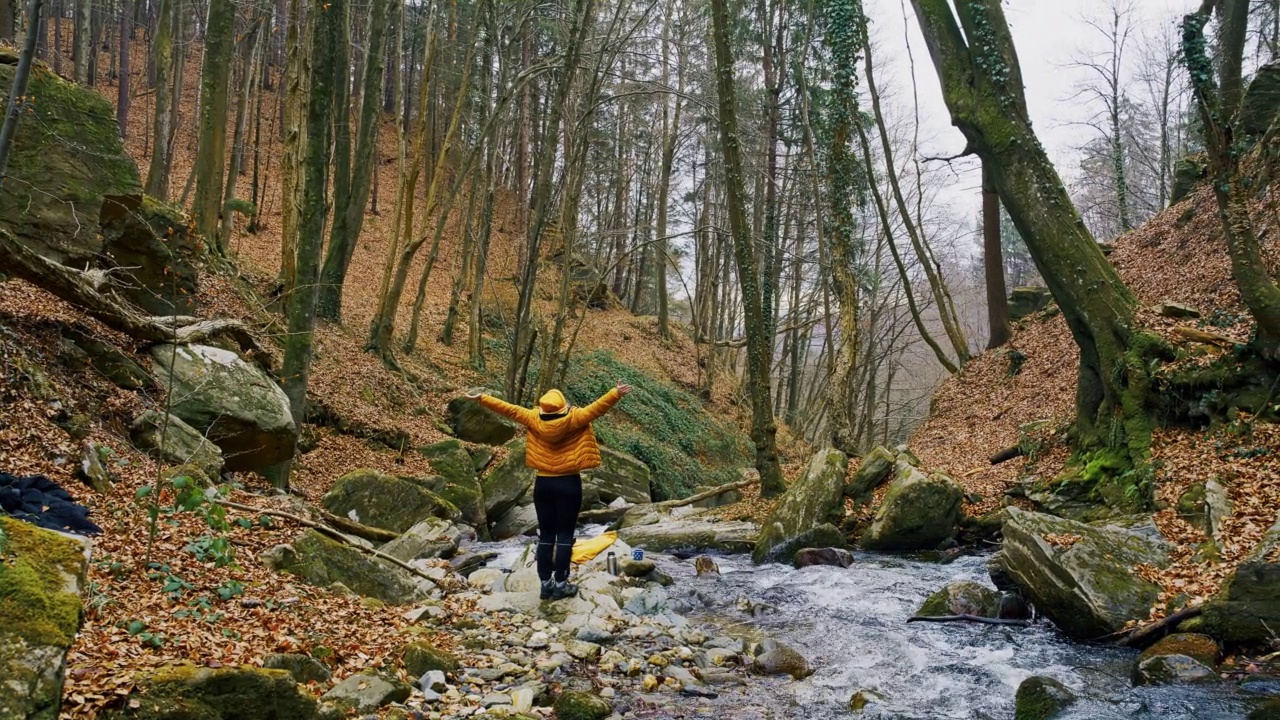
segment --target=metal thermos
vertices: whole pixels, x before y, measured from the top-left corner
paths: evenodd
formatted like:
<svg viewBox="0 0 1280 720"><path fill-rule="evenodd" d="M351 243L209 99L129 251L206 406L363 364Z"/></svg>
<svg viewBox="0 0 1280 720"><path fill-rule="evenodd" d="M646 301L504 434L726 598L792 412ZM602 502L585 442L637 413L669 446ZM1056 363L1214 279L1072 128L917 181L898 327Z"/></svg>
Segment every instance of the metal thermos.
<svg viewBox="0 0 1280 720"><path fill-rule="evenodd" d="M609 574L616 576L619 574L619 568L617 558L615 552L610 551L607 555L606 561Z"/></svg>

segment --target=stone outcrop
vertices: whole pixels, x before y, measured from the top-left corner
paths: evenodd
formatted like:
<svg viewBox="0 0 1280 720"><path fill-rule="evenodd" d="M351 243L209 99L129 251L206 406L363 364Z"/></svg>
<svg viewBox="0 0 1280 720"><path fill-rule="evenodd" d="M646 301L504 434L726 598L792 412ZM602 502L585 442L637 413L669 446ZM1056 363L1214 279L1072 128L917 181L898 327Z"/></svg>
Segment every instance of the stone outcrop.
<svg viewBox="0 0 1280 720"><path fill-rule="evenodd" d="M457 507L429 489L427 483L414 478L389 475L373 469L358 469L341 477L322 499L322 505L331 513L352 519L360 523L402 534L421 521L432 517L455 522L462 516Z"/></svg>
<svg viewBox="0 0 1280 720"><path fill-rule="evenodd" d="M963 490L949 477L940 473L927 474L900 456L895 465L894 478L877 509L872 524L861 537L862 547L869 550L892 551L908 551L933 549L954 536L959 522Z"/></svg>
<svg viewBox="0 0 1280 720"><path fill-rule="evenodd" d="M420 602L432 596L436 591L434 584L403 569L324 536L313 530L307 530L290 545L279 546L264 553L263 561L273 569L290 573L315 586L328 587L337 583L360 595L375 598L389 604L399 605Z"/></svg>
<svg viewBox="0 0 1280 720"><path fill-rule="evenodd" d="M1280 519L1277 520L1256 547L1237 567L1234 573L1226 580L1218 596L1207 604L1204 613L1204 625L1206 632L1220 640L1237 643L1258 643L1271 641L1280 625Z"/></svg>
<svg viewBox="0 0 1280 720"><path fill-rule="evenodd" d="M836 530L833 537L829 531L815 535L815 529L838 522L843 512L843 493L848 461L844 453L833 448L827 448L815 454L809 463L805 472L787 491L772 513L765 520L753 553L754 562L790 562L796 551L802 548L844 544L843 536ZM814 537L820 537L826 542L814 542Z"/></svg>

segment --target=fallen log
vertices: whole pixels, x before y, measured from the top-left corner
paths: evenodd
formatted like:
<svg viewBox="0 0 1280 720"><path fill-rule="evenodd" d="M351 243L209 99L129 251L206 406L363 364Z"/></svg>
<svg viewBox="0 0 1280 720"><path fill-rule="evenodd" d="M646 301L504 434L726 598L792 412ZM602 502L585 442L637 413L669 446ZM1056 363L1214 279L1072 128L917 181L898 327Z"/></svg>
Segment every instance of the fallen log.
<svg viewBox="0 0 1280 720"><path fill-rule="evenodd" d="M1030 620L1020 619L992 618L966 614L958 615L934 616L912 616L905 622L971 622L985 624L1027 627L1031 625Z"/></svg>
<svg viewBox="0 0 1280 720"><path fill-rule="evenodd" d="M1237 342L1232 339L1219 334L1208 332L1194 328L1183 326L1177 326L1172 329L1172 332L1182 338L1191 342L1216 346L1225 349L1231 349L1235 347Z"/></svg>
<svg viewBox="0 0 1280 720"><path fill-rule="evenodd" d="M1184 621L1198 616L1203 613L1203 606L1196 606L1183 609L1153 623L1127 628L1104 638L1119 646L1140 649L1145 649L1164 637L1179 624Z"/></svg>
<svg viewBox="0 0 1280 720"><path fill-rule="evenodd" d="M368 526L334 514L322 509L319 512L326 522L345 533L376 542L388 542L397 538L399 534L385 529Z"/></svg>
<svg viewBox="0 0 1280 720"><path fill-rule="evenodd" d="M1019 444L1000 451L989 457L989 463L992 465L997 465L1021 456L1025 454L1023 449Z"/></svg>

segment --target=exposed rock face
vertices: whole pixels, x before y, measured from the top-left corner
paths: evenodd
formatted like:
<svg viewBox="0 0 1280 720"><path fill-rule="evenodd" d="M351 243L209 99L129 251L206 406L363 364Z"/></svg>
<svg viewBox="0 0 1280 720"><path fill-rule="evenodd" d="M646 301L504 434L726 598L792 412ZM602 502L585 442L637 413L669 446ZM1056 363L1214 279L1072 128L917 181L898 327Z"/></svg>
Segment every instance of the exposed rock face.
<svg viewBox="0 0 1280 720"><path fill-rule="evenodd" d="M1011 321L1016 321L1040 311L1047 307L1052 300L1052 296L1047 288L1035 286L1021 286L1013 289L1009 299L1009 317Z"/></svg>
<svg viewBox="0 0 1280 720"><path fill-rule="evenodd" d="M475 400L459 396L448 403L448 422L456 437L467 442L489 445L502 445L510 441L516 434L517 425L508 419L484 408Z"/></svg>
<svg viewBox="0 0 1280 720"><path fill-rule="evenodd" d="M425 487L426 483L413 478L392 476L373 469L358 469L340 478L322 500L322 504L329 512L345 517L353 517L357 522L402 534L426 518L433 517L455 522L462 516L457 507Z"/></svg>
<svg viewBox="0 0 1280 720"><path fill-rule="evenodd" d="M1161 567L1168 565L1170 546L1161 540L1149 521L1128 527L1115 523L1092 525L1009 507L1004 528L1004 545L993 564L1047 617L1069 636L1084 638L1099 637L1119 630L1131 619L1146 618L1159 593L1159 587L1136 576L1134 568L1143 563Z"/></svg>
<svg viewBox="0 0 1280 720"><path fill-rule="evenodd" d="M375 672L363 672L348 677L325 694L321 700L343 709L360 713L372 713L385 706L395 702L402 702L408 699L412 692L412 687L394 678Z"/></svg>
<svg viewBox="0 0 1280 720"><path fill-rule="evenodd" d="M650 503L652 498L650 488L651 476L650 469L641 461L625 453L601 446L601 466L583 473L584 492L588 486L598 491L599 501L608 504L620 498L631 504Z"/></svg>
<svg viewBox="0 0 1280 720"><path fill-rule="evenodd" d="M525 443L522 439L507 445L508 455L503 461L491 469L481 482L486 514L488 518L496 520L504 515L523 500L530 491L537 473L526 465Z"/></svg>
<svg viewBox="0 0 1280 720"><path fill-rule="evenodd" d="M1247 558L1239 564L1234 574L1226 580L1219 595L1206 606L1204 616L1206 632L1221 640L1238 643L1258 643L1271 640L1275 629L1280 628L1280 520L1279 518Z"/></svg>
<svg viewBox="0 0 1280 720"><path fill-rule="evenodd" d="M120 710L110 711L105 717L112 719L163 720L247 720L254 717L263 720L311 720L317 717L317 704L310 694L300 688L292 675L285 670L267 669L246 666L237 668L205 668L184 664L162 668L138 681L138 688Z"/></svg>
<svg viewBox="0 0 1280 720"><path fill-rule="evenodd" d="M844 453L833 448L827 448L814 455L805 472L786 492L781 501L765 521L753 553L753 560L758 563L774 561L789 562L798 549L833 544L829 542L810 542L811 536L816 528L839 521L843 508L843 488L849 462ZM843 538L837 530L835 537L837 545L843 545Z"/></svg>
<svg viewBox="0 0 1280 720"><path fill-rule="evenodd" d="M709 550L728 552L749 552L754 546L760 529L754 523L735 521L713 521L693 517L681 519L672 519L649 525L639 525L619 530L619 539L634 547L640 547L653 552L661 552L680 549Z"/></svg>
<svg viewBox="0 0 1280 720"><path fill-rule="evenodd" d="M159 344L152 349L157 379L169 388L172 398L170 411L219 447L225 459L226 469L231 471L262 470L293 457L297 430L290 411L289 401L278 384L261 369L246 362L233 352L214 347L201 345L172 346Z"/></svg>
<svg viewBox="0 0 1280 720"><path fill-rule="evenodd" d="M311 585L326 587L338 583L363 596L375 598L389 604L409 604L425 600L433 594L435 587L430 581L411 574L399 567L383 561L326 537L313 530L307 530L292 544L269 552L264 561L275 569L296 575Z"/></svg>
<svg viewBox="0 0 1280 720"><path fill-rule="evenodd" d="M193 466L199 469L208 482L218 482L225 464L218 447L181 419L171 414L167 417L159 412L147 409L130 425L130 432L134 443L140 447L156 451L161 459L173 464Z"/></svg>
<svg viewBox="0 0 1280 720"><path fill-rule="evenodd" d="M893 452L882 446L876 446L862 460L858 468L844 487L844 495L863 505L870 503L873 491L886 480L890 478L894 469L896 458Z"/></svg>
<svg viewBox="0 0 1280 720"><path fill-rule="evenodd" d="M81 367L87 366L121 388L128 390L139 390L153 385L154 381L150 374L128 355L112 344L102 341L79 325L73 324L64 324L60 326L62 356L65 362L79 363Z"/></svg>
<svg viewBox="0 0 1280 720"><path fill-rule="evenodd" d="M494 523L491 529L491 534L494 540L503 540L529 534L538 526L535 506L529 505L521 505L512 508Z"/></svg>
<svg viewBox="0 0 1280 720"><path fill-rule="evenodd" d="M472 458L458 440L447 440L436 444L420 447L418 452L426 457L433 471L438 475L439 481L431 489L458 507L464 522L479 530L485 529L488 521L482 489L478 479Z"/></svg>
<svg viewBox="0 0 1280 720"><path fill-rule="evenodd" d="M79 628L81 604L80 595L85 584L90 544L83 538L37 527L0 513L0 717L27 720L57 720L62 699L66 654Z"/></svg>
<svg viewBox="0 0 1280 720"><path fill-rule="evenodd" d="M155 315L193 314L195 310L202 250L198 241L189 231L189 221L180 210L152 198L134 195L110 198L103 202L100 221L104 235L104 258L118 271L111 276L118 292L149 313Z"/></svg>
<svg viewBox="0 0 1280 720"><path fill-rule="evenodd" d="M456 553L461 542L461 532L454 524L442 519L432 517L419 522L398 537L380 548L381 552L407 563L417 559L450 558Z"/></svg>
<svg viewBox="0 0 1280 720"><path fill-rule="evenodd" d="M876 512L874 521L860 540L865 549L887 551L906 551L932 549L954 536L959 521L963 490L949 477L940 473L928 475L900 457L895 466L895 477Z"/></svg>

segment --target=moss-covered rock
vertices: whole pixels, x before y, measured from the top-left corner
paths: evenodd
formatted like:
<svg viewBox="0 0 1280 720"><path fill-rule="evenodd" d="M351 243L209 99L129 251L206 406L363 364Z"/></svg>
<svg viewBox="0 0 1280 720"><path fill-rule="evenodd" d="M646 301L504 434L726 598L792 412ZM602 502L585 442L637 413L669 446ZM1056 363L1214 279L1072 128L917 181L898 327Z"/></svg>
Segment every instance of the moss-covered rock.
<svg viewBox="0 0 1280 720"><path fill-rule="evenodd" d="M1134 685L1164 685L1198 683L1217 681L1219 678L1214 668L1194 658L1180 654L1160 654L1139 660L1134 669L1133 678Z"/></svg>
<svg viewBox="0 0 1280 720"><path fill-rule="evenodd" d="M858 468L848 480L844 487L844 495L858 503L865 505L870 503L873 491L892 475L896 460L895 453L882 446L876 446L862 459Z"/></svg>
<svg viewBox="0 0 1280 720"><path fill-rule="evenodd" d="M391 703L403 702L409 698L412 693L412 687L392 677L374 672L363 672L348 677L322 696L321 701L358 713L371 713Z"/></svg>
<svg viewBox="0 0 1280 720"><path fill-rule="evenodd" d="M208 482L218 482L225 464L219 448L181 419L171 414L167 416L153 410L145 410L130 426L131 438L138 447L154 451L163 460L169 463L195 466Z"/></svg>
<svg viewBox="0 0 1280 720"><path fill-rule="evenodd" d="M65 655L79 628L81 605L79 594L84 585L88 559L88 540L37 527L0 513L0 678L4 679L0 694L0 717L30 718L37 720L53 720L58 717L65 671Z"/></svg>
<svg viewBox="0 0 1280 720"><path fill-rule="evenodd" d="M1204 155L1192 155L1180 159L1175 163L1174 174L1174 182L1170 199L1170 204L1177 204L1190 195L1198 184L1207 176L1207 167Z"/></svg>
<svg viewBox="0 0 1280 720"><path fill-rule="evenodd" d="M892 551L932 550L956 534L964 491L950 478L940 473L927 474L900 458L895 467L894 478L876 511L875 518L860 540L862 547L869 550Z"/></svg>
<svg viewBox="0 0 1280 720"><path fill-rule="evenodd" d="M190 220L178 209L151 197L134 195L108 198L103 204L100 219L104 240L103 259L118 271L110 276L117 292L153 315L192 314L196 309L199 269L203 261L203 247L189 230Z"/></svg>
<svg viewBox="0 0 1280 720"><path fill-rule="evenodd" d="M785 645L770 642L764 652L755 657L751 667L752 671L762 675L773 676L787 675L796 680L801 680L813 674L815 670L799 652Z"/></svg>
<svg viewBox="0 0 1280 720"><path fill-rule="evenodd" d="M6 170L5 190L0 195L0 225L11 231L25 245L51 260L80 267L96 262L103 250L99 229L99 208L104 196L134 194L140 190L137 168L122 146L112 106L98 92L67 82L39 63L32 68L22 115L15 134ZM15 68L8 64L0 64L0 104L7 106Z"/></svg>
<svg viewBox="0 0 1280 720"><path fill-rule="evenodd" d="M265 656L263 660L263 667L267 669L274 669L287 671L299 683L305 684L313 682L324 683L329 681L332 674L326 666L316 659L308 655L283 653L276 653Z"/></svg>
<svg viewBox="0 0 1280 720"><path fill-rule="evenodd" d="M74 367L89 368L125 390L138 390L152 386L154 381L150 374L131 357L113 344L104 341L77 324L62 324L59 328L64 361Z"/></svg>
<svg viewBox="0 0 1280 720"><path fill-rule="evenodd" d="M1131 619L1146 618L1159 595L1159 587L1139 577L1133 569L1142 563L1164 568L1168 565L1170 548L1148 522L1128 527L1117 524L1097 526L1009 507L1003 532L1005 544L993 562L1000 573L1016 586L1038 609L1064 632L1074 637L1092 638L1118 631Z"/></svg>
<svg viewBox="0 0 1280 720"><path fill-rule="evenodd" d="M852 554L845 549L834 547L824 547L816 548L808 547L797 551L792 561L793 566L798 569L805 567L818 566L826 566L846 568L850 567L854 561Z"/></svg>
<svg viewBox="0 0 1280 720"><path fill-rule="evenodd" d="M1274 630L1280 627L1280 519L1278 519L1254 549L1228 578L1218 596L1207 605L1204 612L1204 632L1220 640L1236 643L1262 643L1272 639Z"/></svg>
<svg viewBox="0 0 1280 720"><path fill-rule="evenodd" d="M637 458L614 449L601 446L601 467L583 472L584 493L594 489L599 501L608 504L620 498L631 504L651 503L651 473L649 468Z"/></svg>
<svg viewBox="0 0 1280 720"><path fill-rule="evenodd" d="M506 448L508 452L506 458L490 469L489 473L481 480L481 484L487 517L496 521L518 504L530 492L536 477L536 471L526 465L525 440L518 440L507 444Z"/></svg>
<svg viewBox="0 0 1280 720"><path fill-rule="evenodd" d="M554 707L557 720L603 720L613 713L612 706L604 699L591 693L575 691L564 691L557 699Z"/></svg>
<svg viewBox="0 0 1280 720"><path fill-rule="evenodd" d="M457 526L448 521L433 517L419 522L398 537L380 548L381 552L404 562L410 562L417 559L444 558L451 558L457 551L461 541L461 533Z"/></svg>
<svg viewBox="0 0 1280 720"><path fill-rule="evenodd" d="M389 475L373 469L359 469L342 476L330 491L323 496L322 505L332 513L345 517L354 512L358 522L401 534L429 516L455 522L461 518L461 513L455 505L429 489L426 482L411 478Z"/></svg>
<svg viewBox="0 0 1280 720"><path fill-rule="evenodd" d="M292 675L285 671L244 666L237 668L203 668L188 664L164 667L147 677L139 678L137 688L121 709L108 712L105 716L109 720L125 719L134 720L310 720L317 716L316 700L299 687Z"/></svg>
<svg viewBox="0 0 1280 720"><path fill-rule="evenodd" d="M448 422L455 436L463 441L481 444L498 446L509 442L516 434L517 426L514 422L484 408L475 400L465 397L457 397L447 404Z"/></svg>
<svg viewBox="0 0 1280 720"><path fill-rule="evenodd" d="M1040 676L1032 676L1023 681L1019 686L1015 698L1015 720L1052 720L1062 715L1064 711L1076 702L1077 696L1063 684L1051 678Z"/></svg>
<svg viewBox="0 0 1280 720"><path fill-rule="evenodd" d="M1190 657L1212 668L1216 665L1219 653L1219 647L1214 639L1206 635L1195 633L1177 633L1163 638L1143 652L1139 661L1162 655L1182 655Z"/></svg>
<svg viewBox="0 0 1280 720"><path fill-rule="evenodd" d="M395 605L419 602L429 597L436 588L430 581L411 574L399 567L377 559L354 548L337 542L313 530L307 530L291 545L273 549L269 564L276 569L296 575L311 585L326 587L339 583L357 594Z"/></svg>
<svg viewBox="0 0 1280 720"><path fill-rule="evenodd" d="M460 661L451 653L439 649L427 642L414 642L404 647L401 653L401 662L412 677L420 677L433 670L451 674L458 673L460 666Z"/></svg>
<svg viewBox="0 0 1280 720"><path fill-rule="evenodd" d="M957 581L930 595L916 612L916 616L935 617L954 615L969 615L992 618L999 617L1000 595L995 590L971 581Z"/></svg>
<svg viewBox="0 0 1280 720"><path fill-rule="evenodd" d="M839 522L843 513L843 490L849 462L844 453L834 448L827 448L815 454L811 459L804 474L788 488L782 499L765 521L753 553L754 562L790 562L796 551L806 547L820 547L833 544L810 536L817 527ZM844 546L843 536L837 530L833 538L829 533L822 540L836 539L835 545Z"/></svg>
<svg viewBox="0 0 1280 720"><path fill-rule="evenodd" d="M463 521L480 531L484 531L488 521L483 493L472 458L460 441L452 439L418 448L440 480L430 488L459 508Z"/></svg>
<svg viewBox="0 0 1280 720"><path fill-rule="evenodd" d="M1036 286L1022 286L1013 288L1008 303L1010 321L1016 321L1031 315L1044 309L1052 302L1053 298L1048 288Z"/></svg>
<svg viewBox="0 0 1280 720"><path fill-rule="evenodd" d="M172 398L170 411L220 448L224 456L226 469L232 471L262 470L292 457L295 447L297 428L292 417L289 401L280 387L267 373L227 350L204 345L159 345L152 348L157 379L170 390Z"/></svg>
<svg viewBox="0 0 1280 720"><path fill-rule="evenodd" d="M1247 720L1280 720L1280 698L1272 698L1261 701L1250 713Z"/></svg>

